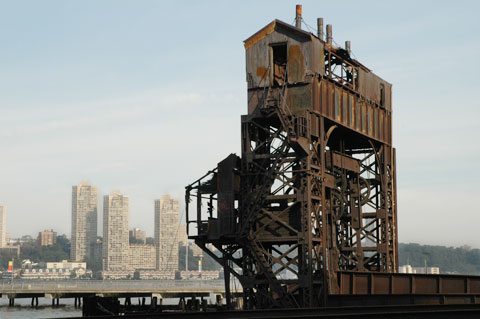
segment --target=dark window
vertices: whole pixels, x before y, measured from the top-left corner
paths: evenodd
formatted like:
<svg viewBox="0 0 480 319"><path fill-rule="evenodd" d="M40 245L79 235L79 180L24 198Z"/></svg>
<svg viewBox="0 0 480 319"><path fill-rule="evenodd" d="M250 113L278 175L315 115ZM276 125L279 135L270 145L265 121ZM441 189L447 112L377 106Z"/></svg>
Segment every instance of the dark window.
<svg viewBox="0 0 480 319"><path fill-rule="evenodd" d="M273 61L273 75L274 85L283 85L287 80L286 74L287 68L287 44L283 44L279 45L272 45Z"/></svg>
<svg viewBox="0 0 480 319"><path fill-rule="evenodd" d="M385 88L383 83L381 83L380 86L380 105L383 106L384 106L385 100Z"/></svg>

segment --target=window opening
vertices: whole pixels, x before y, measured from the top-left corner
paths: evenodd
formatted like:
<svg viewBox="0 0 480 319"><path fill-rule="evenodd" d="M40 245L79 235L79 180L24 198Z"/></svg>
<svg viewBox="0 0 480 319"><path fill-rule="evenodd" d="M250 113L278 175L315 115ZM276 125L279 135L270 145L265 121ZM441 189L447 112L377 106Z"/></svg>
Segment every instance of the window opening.
<svg viewBox="0 0 480 319"><path fill-rule="evenodd" d="M380 86L380 105L383 106L384 106L385 100L385 88L383 83L381 83Z"/></svg>
<svg viewBox="0 0 480 319"><path fill-rule="evenodd" d="M287 67L287 44L282 44L280 45L276 45L272 46L273 60L273 77L274 83L272 84L280 86L284 85L287 79L286 77Z"/></svg>

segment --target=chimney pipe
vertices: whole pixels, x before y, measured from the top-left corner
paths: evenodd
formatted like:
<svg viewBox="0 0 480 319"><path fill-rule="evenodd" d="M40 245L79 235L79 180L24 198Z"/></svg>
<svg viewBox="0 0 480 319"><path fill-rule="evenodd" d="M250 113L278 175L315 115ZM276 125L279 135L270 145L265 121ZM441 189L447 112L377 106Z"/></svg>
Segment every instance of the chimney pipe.
<svg viewBox="0 0 480 319"><path fill-rule="evenodd" d="M330 44L332 44L333 40L332 33L332 26L331 24L327 24L326 28L327 38L327 42Z"/></svg>
<svg viewBox="0 0 480 319"><path fill-rule="evenodd" d="M317 34L319 39L323 41L324 39L324 25L323 18L317 18Z"/></svg>
<svg viewBox="0 0 480 319"><path fill-rule="evenodd" d="M297 28L301 29L302 13L302 5L296 5L296 18L295 16L296 26Z"/></svg>
<svg viewBox="0 0 480 319"><path fill-rule="evenodd" d="M349 53L347 54L351 55L351 42L349 41L345 41L345 50Z"/></svg>

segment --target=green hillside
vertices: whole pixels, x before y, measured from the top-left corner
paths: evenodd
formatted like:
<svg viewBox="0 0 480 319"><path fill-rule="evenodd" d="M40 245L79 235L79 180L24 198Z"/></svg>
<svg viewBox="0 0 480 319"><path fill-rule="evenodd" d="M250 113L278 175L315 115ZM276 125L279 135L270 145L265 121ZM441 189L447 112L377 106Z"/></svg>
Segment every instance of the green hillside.
<svg viewBox="0 0 480 319"><path fill-rule="evenodd" d="M413 243L404 244L400 243L399 246L399 264L402 265L410 264L414 267L424 267L424 258L427 257L427 267L439 267L441 273L453 273L475 275L480 275L480 249L473 249L469 246L455 247L436 246L424 245Z"/></svg>

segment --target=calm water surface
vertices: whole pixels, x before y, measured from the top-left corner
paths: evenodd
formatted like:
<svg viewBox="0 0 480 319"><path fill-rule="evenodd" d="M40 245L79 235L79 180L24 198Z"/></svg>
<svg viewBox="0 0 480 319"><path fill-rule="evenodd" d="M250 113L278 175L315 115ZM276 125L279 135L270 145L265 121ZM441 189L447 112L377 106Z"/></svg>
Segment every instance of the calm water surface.
<svg viewBox="0 0 480 319"><path fill-rule="evenodd" d="M41 318L51 318L74 317L81 317L82 313L81 308L74 308L74 299L60 299L60 306L57 308L51 308L51 299L39 298L39 308L31 308L31 299L15 299L15 307L8 307L8 299L0 299L0 319L18 319Z"/></svg>

